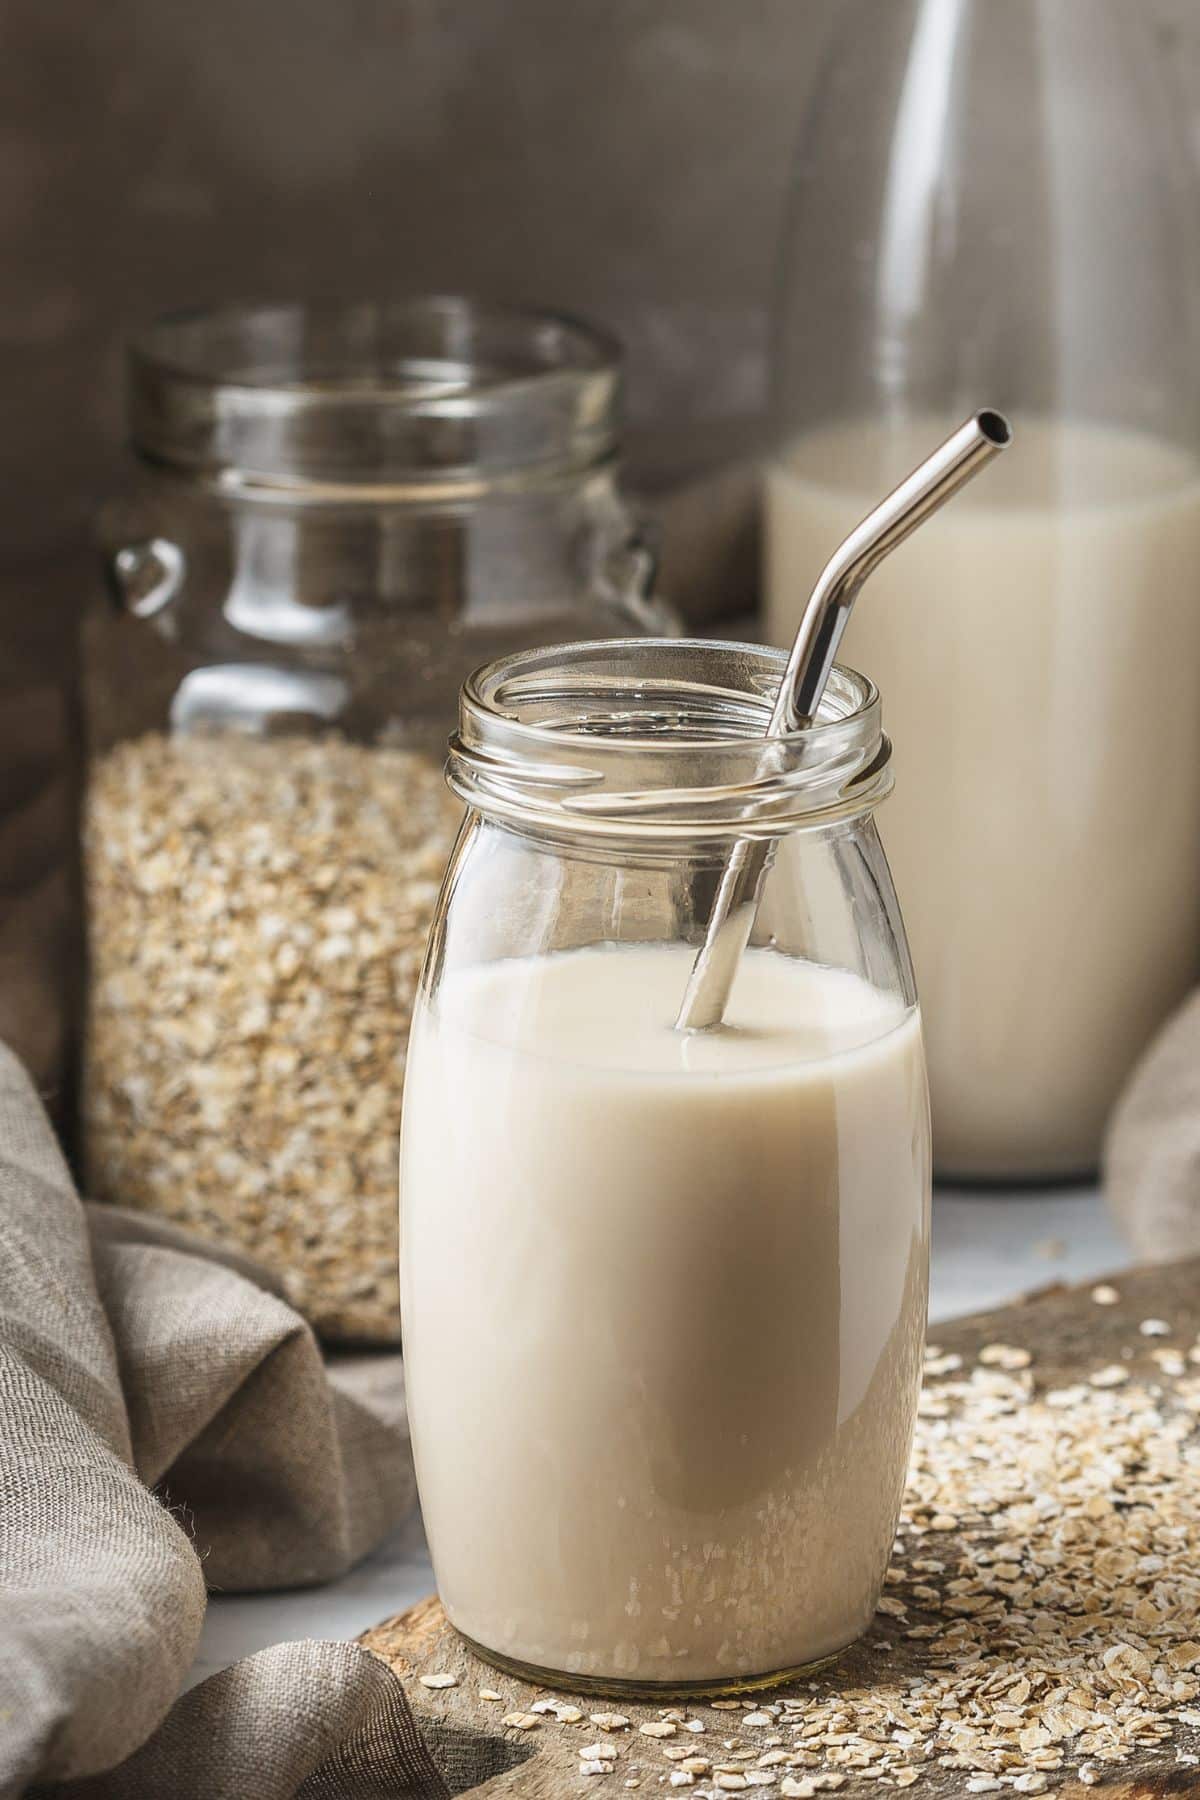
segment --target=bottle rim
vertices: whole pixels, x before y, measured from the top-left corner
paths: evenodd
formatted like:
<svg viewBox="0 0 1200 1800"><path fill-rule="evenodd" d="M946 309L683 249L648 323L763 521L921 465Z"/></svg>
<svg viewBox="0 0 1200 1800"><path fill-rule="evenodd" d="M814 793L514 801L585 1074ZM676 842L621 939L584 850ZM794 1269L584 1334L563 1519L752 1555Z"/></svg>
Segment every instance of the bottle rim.
<svg viewBox="0 0 1200 1800"><path fill-rule="evenodd" d="M450 741L447 775L451 786L474 810L523 831L560 838L713 839L774 837L802 826L823 825L870 811L891 789L890 744L882 729L880 695L869 677L835 664L814 723L784 736L765 736L773 701L786 666L786 652L758 645L715 640L652 638L597 641L521 652L485 665L470 677L461 691L459 729Z"/></svg>
<svg viewBox="0 0 1200 1800"><path fill-rule="evenodd" d="M303 494L313 488L334 499L346 491L434 489L451 496L461 487L499 478L588 468L614 455L620 429L621 349L615 337L587 321L551 311L492 303L454 294L334 303L237 302L170 313L148 323L127 348L128 410L132 444L141 455L174 471L207 477L225 488L259 487Z"/></svg>

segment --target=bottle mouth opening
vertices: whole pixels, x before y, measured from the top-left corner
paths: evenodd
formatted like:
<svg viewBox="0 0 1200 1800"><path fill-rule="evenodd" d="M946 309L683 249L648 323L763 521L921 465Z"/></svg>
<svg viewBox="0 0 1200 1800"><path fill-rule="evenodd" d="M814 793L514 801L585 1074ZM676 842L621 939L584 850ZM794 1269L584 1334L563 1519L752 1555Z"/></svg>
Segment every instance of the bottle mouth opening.
<svg viewBox="0 0 1200 1800"><path fill-rule="evenodd" d="M445 484L542 468L589 466L612 454L619 436L620 346L607 332L569 316L447 295L338 304L233 304L170 314L150 323L128 347L130 433L136 448L149 459L237 486Z"/></svg>
<svg viewBox="0 0 1200 1800"><path fill-rule="evenodd" d="M869 678L835 665L813 724L783 736L765 736L787 657L783 651L741 643L672 639L591 642L526 652L486 665L467 681L461 699L459 729L451 743L447 775L456 792L480 812L531 828L589 835L771 836L800 824L824 822L868 810L890 790L890 746L882 731L879 695Z"/></svg>

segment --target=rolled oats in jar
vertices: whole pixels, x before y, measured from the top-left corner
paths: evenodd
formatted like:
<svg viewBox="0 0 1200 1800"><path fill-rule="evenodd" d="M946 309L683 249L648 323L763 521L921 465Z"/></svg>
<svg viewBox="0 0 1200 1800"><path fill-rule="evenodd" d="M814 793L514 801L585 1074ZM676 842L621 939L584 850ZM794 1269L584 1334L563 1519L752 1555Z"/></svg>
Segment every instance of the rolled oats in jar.
<svg viewBox="0 0 1200 1800"><path fill-rule="evenodd" d="M587 325L446 298L378 306L227 308L161 320L134 346L130 361L131 430L140 470L135 493L105 516L106 551L116 602L93 610L86 631L89 770L84 826L90 964L81 1129L90 1191L100 1199L157 1212L257 1258L280 1276L289 1299L329 1338L391 1342L399 1335L395 1171L409 1017L441 875L458 830L460 807L442 781L442 751L462 678L476 663L520 645L662 628L642 550L615 485L619 372L613 345Z"/></svg>

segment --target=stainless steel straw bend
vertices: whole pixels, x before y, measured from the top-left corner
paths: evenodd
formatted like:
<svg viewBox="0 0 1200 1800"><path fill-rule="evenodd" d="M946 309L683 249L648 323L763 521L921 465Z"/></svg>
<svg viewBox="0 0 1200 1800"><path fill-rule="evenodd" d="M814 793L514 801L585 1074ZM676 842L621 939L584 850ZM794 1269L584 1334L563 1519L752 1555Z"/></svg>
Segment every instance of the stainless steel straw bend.
<svg viewBox="0 0 1200 1800"><path fill-rule="evenodd" d="M814 719L857 593L881 561L1012 441L1011 427L1001 413L986 408L967 420L857 526L828 560L807 602L768 725L767 742L805 727ZM749 939L773 845L769 840L738 840L722 874L702 946L693 966L675 1026L680 1030L709 1030L721 1023L739 961Z"/></svg>

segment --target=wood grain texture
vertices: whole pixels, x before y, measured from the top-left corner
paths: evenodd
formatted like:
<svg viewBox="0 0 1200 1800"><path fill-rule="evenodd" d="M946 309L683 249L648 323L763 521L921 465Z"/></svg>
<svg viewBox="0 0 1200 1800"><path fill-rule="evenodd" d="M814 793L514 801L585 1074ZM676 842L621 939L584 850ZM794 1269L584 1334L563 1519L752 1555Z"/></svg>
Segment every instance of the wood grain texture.
<svg viewBox="0 0 1200 1800"><path fill-rule="evenodd" d="M527 1708L546 1693L486 1666L469 1651L448 1624L436 1597L364 1633L363 1642L396 1670L454 1794L476 1787L486 1800L539 1800L590 1793L598 1800L623 1796L631 1762L642 1764L639 1798L678 1791L658 1781L669 1768L654 1741L639 1750L636 1727L658 1717L661 1703L574 1697L584 1722L565 1725L548 1716L530 1733L503 1726L504 1715ZM1104 1364L1124 1362L1133 1380L1162 1381L1150 1354L1157 1344L1137 1334L1138 1321L1152 1317L1172 1321L1175 1343L1191 1342L1200 1332L1200 1258L1170 1266L1144 1269L1114 1277L1120 1303L1101 1307L1091 1299L1092 1282L1079 1289L1050 1288L1016 1305L935 1328L938 1346L969 1359L989 1342L1017 1343L1033 1352L1038 1389L1069 1386ZM1200 1764L1179 1763L1178 1754L1200 1756L1200 1729L1177 1723L1171 1743L1101 1768L1101 1783L1088 1786L1073 1777L1074 1764L1048 1776L1048 1789L1064 1800L1146 1800L1160 1796L1200 1795ZM878 1614L871 1632L819 1677L822 1693L861 1687L884 1675L890 1687L920 1674L927 1647L905 1637L903 1624ZM619 1773L606 1777L580 1777L578 1749L601 1736L587 1715L617 1709L631 1720L630 1730L612 1738L622 1751ZM968 1771L943 1768L931 1761L908 1792L917 1800L966 1800ZM733 1730L734 1715L691 1700L686 1711L706 1724L694 1747L705 1755ZM839 1800L862 1800L897 1790L848 1770ZM970 1535L946 1533L938 1546L948 1564L972 1556ZM420 1675L444 1671L455 1675L458 1685L434 1691L421 1685ZM481 1687L499 1692L503 1703L487 1703L478 1698ZM767 1700L808 1691L784 1686L762 1697ZM779 1793L779 1785L746 1791L767 1796ZM1162 1409L1171 1411L1171 1395L1164 1389Z"/></svg>

